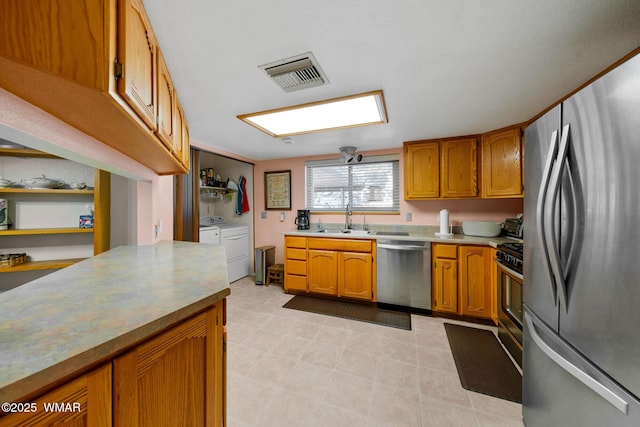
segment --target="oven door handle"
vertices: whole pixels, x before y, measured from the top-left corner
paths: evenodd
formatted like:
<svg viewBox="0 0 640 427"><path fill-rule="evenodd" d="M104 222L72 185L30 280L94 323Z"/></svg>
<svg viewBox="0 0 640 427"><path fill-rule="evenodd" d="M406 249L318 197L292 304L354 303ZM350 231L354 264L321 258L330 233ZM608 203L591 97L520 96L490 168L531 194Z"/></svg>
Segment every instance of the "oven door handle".
<svg viewBox="0 0 640 427"><path fill-rule="evenodd" d="M549 278L548 282L553 305L557 306L557 298L556 287L553 278L553 274L550 263L549 256L549 250L545 230L547 226L547 220L545 207L546 205L548 188L552 170L558 151L558 130L553 130L551 137L550 146L543 171L536 207L536 230L538 239L541 245L542 251L543 263L546 274Z"/></svg>
<svg viewBox="0 0 640 427"><path fill-rule="evenodd" d="M522 281L523 281L523 275L511 269L498 261L497 262L497 266L506 273L507 273Z"/></svg>

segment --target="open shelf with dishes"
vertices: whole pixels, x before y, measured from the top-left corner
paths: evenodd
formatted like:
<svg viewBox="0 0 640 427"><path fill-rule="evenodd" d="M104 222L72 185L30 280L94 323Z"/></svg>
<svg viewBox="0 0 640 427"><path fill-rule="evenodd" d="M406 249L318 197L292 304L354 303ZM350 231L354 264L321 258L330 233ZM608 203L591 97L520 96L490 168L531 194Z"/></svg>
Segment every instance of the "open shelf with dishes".
<svg viewBox="0 0 640 427"><path fill-rule="evenodd" d="M0 273L9 273L0 280L5 286L0 286L0 292L35 279L50 270L64 268L109 249L110 221L110 174L103 171L49 154L26 148L0 148L0 199L6 199L5 229L0 231L0 254L6 255L24 253L27 257L19 262L0 262Z"/></svg>

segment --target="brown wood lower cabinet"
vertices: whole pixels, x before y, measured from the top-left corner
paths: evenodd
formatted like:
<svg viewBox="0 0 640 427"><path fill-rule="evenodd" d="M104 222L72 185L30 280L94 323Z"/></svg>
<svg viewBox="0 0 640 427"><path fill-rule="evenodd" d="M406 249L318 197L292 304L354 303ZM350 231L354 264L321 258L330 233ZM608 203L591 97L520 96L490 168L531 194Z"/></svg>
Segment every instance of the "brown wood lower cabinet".
<svg viewBox="0 0 640 427"><path fill-rule="evenodd" d="M309 250L308 255L308 288L309 292L321 293L331 295L337 295L338 287L338 252L326 250Z"/></svg>
<svg viewBox="0 0 640 427"><path fill-rule="evenodd" d="M372 293L373 257L370 253L366 253L340 252L338 263L339 268L338 277L338 291L340 296L366 300L371 300L373 297Z"/></svg>
<svg viewBox="0 0 640 427"><path fill-rule="evenodd" d="M217 426L223 425L223 390L222 317L217 307L188 320L161 335L137 347L126 354L115 359L113 367L114 385L114 420L117 426L158 426L162 425Z"/></svg>
<svg viewBox="0 0 640 427"><path fill-rule="evenodd" d="M495 294L492 290L493 286L491 270L491 248L487 246L478 246L433 244L432 251L433 264L432 273L432 311L470 316L488 319L492 318L492 308L495 304Z"/></svg>
<svg viewBox="0 0 640 427"><path fill-rule="evenodd" d="M490 247L482 246L459 246L459 260L460 314L477 317L487 318L491 318L491 268Z"/></svg>
<svg viewBox="0 0 640 427"><path fill-rule="evenodd" d="M13 413L0 417L0 427L27 426L72 426L107 427L112 425L125 427L146 426L197 426L220 427L226 425L225 405L226 381L222 300L209 309L146 341L98 368L88 372L48 392L37 399L27 401L36 403L37 411L30 413ZM45 411L44 402L62 404L63 410Z"/></svg>
<svg viewBox="0 0 640 427"><path fill-rule="evenodd" d="M432 274L432 311L450 313L458 313L458 272L457 249L456 245L448 245L434 244L432 248L433 265Z"/></svg>
<svg viewBox="0 0 640 427"><path fill-rule="evenodd" d="M285 272L284 287L285 291L308 291L307 276L307 237L285 236Z"/></svg>
<svg viewBox="0 0 640 427"><path fill-rule="evenodd" d="M107 427L112 426L112 363L107 363L51 391L36 399L29 400L29 413L23 410L0 417L0 427L28 426L62 426L69 427L74 426Z"/></svg>
<svg viewBox="0 0 640 427"><path fill-rule="evenodd" d="M376 301L376 292L375 288L376 278L374 261L376 252L376 247L372 240L358 239L301 237L293 236L285 236L285 290L302 291L319 294L371 301Z"/></svg>

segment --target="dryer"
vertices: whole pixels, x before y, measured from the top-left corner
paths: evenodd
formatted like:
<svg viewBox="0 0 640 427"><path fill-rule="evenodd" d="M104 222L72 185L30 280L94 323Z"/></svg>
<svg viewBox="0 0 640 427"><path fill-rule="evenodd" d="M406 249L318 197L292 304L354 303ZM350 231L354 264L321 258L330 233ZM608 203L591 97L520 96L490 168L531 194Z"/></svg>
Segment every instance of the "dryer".
<svg viewBox="0 0 640 427"><path fill-rule="evenodd" d="M229 282L235 281L248 275L249 274L248 261L249 247L248 232L248 226L240 224L227 223L224 217L218 216L200 217L201 243L202 241L202 231L214 226L219 229L220 237L220 243L225 249L227 260L227 266Z"/></svg>

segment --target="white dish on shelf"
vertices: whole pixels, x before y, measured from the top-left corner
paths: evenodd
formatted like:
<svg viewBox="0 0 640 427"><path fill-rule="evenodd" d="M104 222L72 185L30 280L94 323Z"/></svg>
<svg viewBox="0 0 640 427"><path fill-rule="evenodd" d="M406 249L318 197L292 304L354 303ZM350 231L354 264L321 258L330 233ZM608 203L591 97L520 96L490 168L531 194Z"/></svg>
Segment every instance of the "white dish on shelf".
<svg viewBox="0 0 640 427"><path fill-rule="evenodd" d="M71 189L78 190L84 189L86 188L86 184L83 182L72 182L68 184Z"/></svg>
<svg viewBox="0 0 640 427"><path fill-rule="evenodd" d="M24 179L20 181L27 187L34 189L54 189L61 188L64 184L62 181L48 178L43 174L41 177L29 179Z"/></svg>
<svg viewBox="0 0 640 427"><path fill-rule="evenodd" d="M0 188L6 188L11 187L15 184L12 181L4 179L0 177Z"/></svg>

